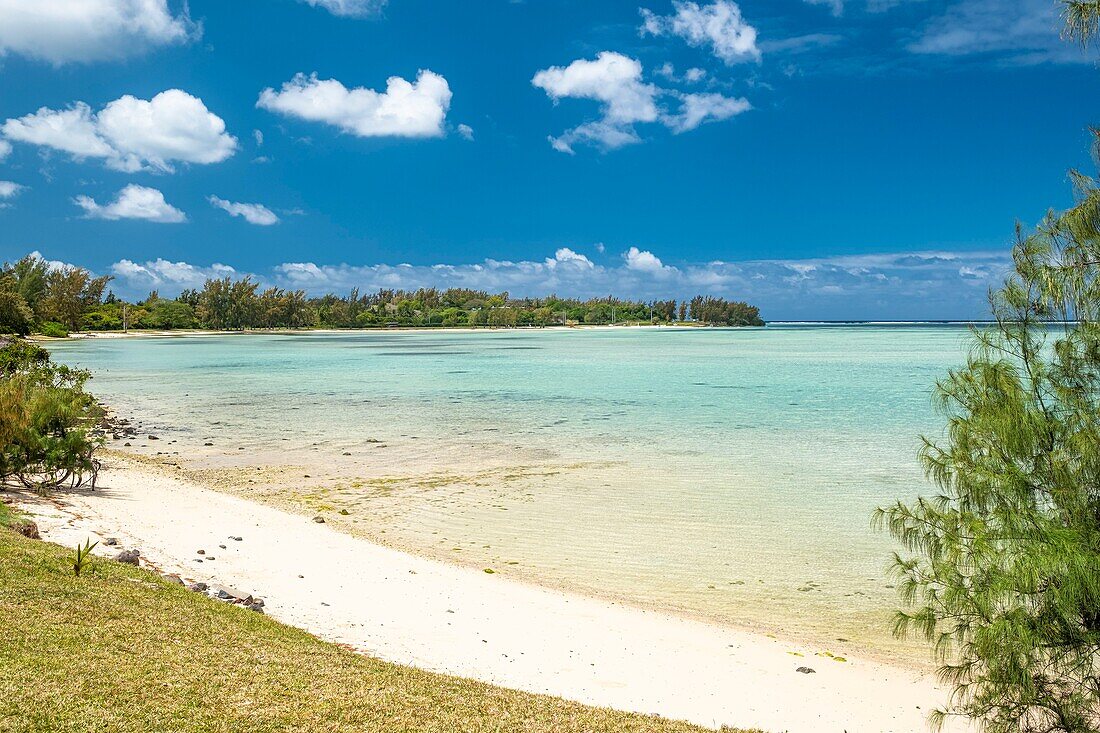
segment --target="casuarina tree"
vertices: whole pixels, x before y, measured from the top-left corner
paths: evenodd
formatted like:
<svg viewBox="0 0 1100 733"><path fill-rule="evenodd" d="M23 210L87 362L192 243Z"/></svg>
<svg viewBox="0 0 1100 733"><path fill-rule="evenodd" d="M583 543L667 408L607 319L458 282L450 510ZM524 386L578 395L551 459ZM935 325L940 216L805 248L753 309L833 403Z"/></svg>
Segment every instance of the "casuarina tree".
<svg viewBox="0 0 1100 733"><path fill-rule="evenodd" d="M921 458L939 493L908 504L901 502L876 512L876 522L888 528L908 551L893 562L908 609L896 614L896 633L917 633L934 642L942 660L941 676L954 687L951 703L935 717L956 714L973 718L988 732L1100 732L1100 189L1094 179L1073 171L1077 202L1070 210L1050 214L1031 234L1020 234L1013 252L1014 271L1005 285L990 295L995 326L976 332L968 362L939 383L934 396L948 423L942 440L925 440ZM1100 1L1066 3L1067 34L1086 43L1098 30Z"/></svg>

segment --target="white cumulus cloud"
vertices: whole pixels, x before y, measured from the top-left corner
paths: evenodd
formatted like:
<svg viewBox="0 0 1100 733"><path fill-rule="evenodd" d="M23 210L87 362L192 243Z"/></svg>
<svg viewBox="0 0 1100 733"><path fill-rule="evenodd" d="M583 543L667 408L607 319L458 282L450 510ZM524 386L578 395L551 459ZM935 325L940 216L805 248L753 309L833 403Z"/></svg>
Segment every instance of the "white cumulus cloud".
<svg viewBox="0 0 1100 733"><path fill-rule="evenodd" d="M12 147L10 143L5 140L0 139L0 161L3 161L12 151Z"/></svg>
<svg viewBox="0 0 1100 733"><path fill-rule="evenodd" d="M533 85L544 90L555 103L564 98L590 99L601 103L601 115L599 119L587 122L549 139L555 150L572 154L576 144L589 144L609 150L640 141L635 124L659 122L675 132L686 132L707 121L727 119L751 108L747 100L715 94L687 94L665 89L644 81L642 64L637 60L616 52L602 51L594 60L578 59L564 67L553 67L537 72L531 81ZM658 100L666 96L680 99L682 110L675 114L668 112Z"/></svg>
<svg viewBox="0 0 1100 733"><path fill-rule="evenodd" d="M555 269L560 266L567 267L572 267L591 270L595 268L594 263L585 255L578 253L571 249L563 247L556 250L554 257L545 259L546 266L551 269Z"/></svg>
<svg viewBox="0 0 1100 733"><path fill-rule="evenodd" d="M121 58L143 52L153 47L186 42L198 36L199 30L184 11L176 16L169 9L166 0L0 0L0 54L13 53L59 65L69 62L86 62Z"/></svg>
<svg viewBox="0 0 1100 733"><path fill-rule="evenodd" d="M658 257L649 251L644 251L632 246L623 254L623 258L628 269L640 272L651 273L659 273L672 268L667 268Z"/></svg>
<svg viewBox="0 0 1100 733"><path fill-rule="evenodd" d="M757 44L757 29L744 20L739 6L730 0L719 0L701 7L698 3L674 0L673 5L675 12L670 16L660 16L647 9L642 9L643 24L640 31L644 34L678 36L692 46L709 48L712 53L729 65L739 62L760 60L761 54Z"/></svg>
<svg viewBox="0 0 1100 733"><path fill-rule="evenodd" d="M457 129L461 137L468 141L474 141L474 132L473 128L466 124L459 124Z"/></svg>
<svg viewBox="0 0 1100 733"><path fill-rule="evenodd" d="M445 78L429 70L421 70L413 83L396 76L389 78L384 93L362 87L349 89L337 80L322 80L315 74L309 76L299 73L278 91L268 87L261 94L256 106L270 111L309 121L327 123L358 137L380 137L387 136L416 138L441 137L446 133L444 125L453 95Z"/></svg>
<svg viewBox="0 0 1100 733"><path fill-rule="evenodd" d="M74 202L85 211L88 218L104 219L108 220L133 219L161 223L180 223L186 221L186 216L183 212L167 203L161 191L155 189L134 184L130 184L121 190L115 200L109 204L101 205L89 196L82 195L75 198Z"/></svg>
<svg viewBox="0 0 1100 733"><path fill-rule="evenodd" d="M642 66L639 61L615 52L604 51L598 54L595 60L577 59L565 67L553 67L537 72L532 80L533 85L542 89L555 101L566 97L594 99L605 104L604 116L607 121L628 123L656 120L658 113L655 98L658 92L656 86L642 82Z"/></svg>
<svg viewBox="0 0 1100 733"><path fill-rule="evenodd" d="M656 99L659 92L657 87L642 81L643 70L640 61L615 52L605 51L599 53L595 60L577 59L565 67L553 67L537 72L531 81L533 85L544 90L551 99L557 102L564 98L592 99L602 103L602 119L583 124L557 137L550 137L551 144L559 151L572 153L574 143L585 142L612 149L638 141L639 137L633 128L634 123L655 121L659 114Z"/></svg>
<svg viewBox="0 0 1100 733"><path fill-rule="evenodd" d="M220 162L234 154L238 141L226 132L224 121L206 108L202 100L178 89L169 89L146 101L127 95L111 102L96 114L84 102L77 102L66 110L54 110L43 107L33 114L6 120L0 130L8 140L26 143L62 151L79 160L89 158L102 159L109 168L129 172L148 170L173 173L176 162L207 164Z"/></svg>
<svg viewBox="0 0 1100 733"><path fill-rule="evenodd" d="M135 290L165 287L174 295L181 290L189 288L201 288L207 279L214 279L237 275L237 271L232 267L217 263L207 267L200 267L184 262L174 262L159 258L155 260L139 263L124 258L111 266L112 273L126 285Z"/></svg>
<svg viewBox="0 0 1100 733"><path fill-rule="evenodd" d="M235 217L241 217L251 224L262 226L274 225L280 221L277 215L265 206L257 203L238 203L225 200L213 195L207 198L211 204Z"/></svg>

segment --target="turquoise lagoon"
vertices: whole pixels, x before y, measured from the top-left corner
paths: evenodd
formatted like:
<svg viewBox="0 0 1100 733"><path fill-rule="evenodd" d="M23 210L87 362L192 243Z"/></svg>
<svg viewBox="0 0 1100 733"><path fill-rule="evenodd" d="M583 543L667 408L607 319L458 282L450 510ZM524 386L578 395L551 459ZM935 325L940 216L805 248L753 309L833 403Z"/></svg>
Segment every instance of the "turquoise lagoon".
<svg viewBox="0 0 1100 733"><path fill-rule="evenodd" d="M773 326L763 329L638 328L530 331L309 333L80 340L50 345L57 359L92 370L92 389L123 416L136 416L162 440L136 442L135 451L175 453L184 466L231 468L242 487L250 466L283 465L282 499L298 493L329 510L347 509L347 527L410 550L530 580L830 645L833 650L854 646L895 656L920 654L889 639L889 615L897 600L885 571L893 545L868 524L874 507L929 490L917 460L921 434L943 435L930 398L935 381L965 359L968 330L951 326Z"/></svg>

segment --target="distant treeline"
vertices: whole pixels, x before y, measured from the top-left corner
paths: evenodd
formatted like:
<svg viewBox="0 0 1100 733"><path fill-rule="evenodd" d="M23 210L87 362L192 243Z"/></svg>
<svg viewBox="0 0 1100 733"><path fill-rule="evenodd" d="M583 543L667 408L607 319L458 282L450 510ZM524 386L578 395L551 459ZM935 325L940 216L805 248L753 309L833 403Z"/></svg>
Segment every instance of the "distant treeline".
<svg viewBox="0 0 1100 733"><path fill-rule="evenodd" d="M703 325L762 326L758 307L703 295L688 301L669 300L645 302L606 298L583 300L551 297L514 299L507 292L494 294L479 290L422 288L414 291L382 290L364 295L354 288L347 296L328 295L310 298L303 290L263 289L253 279L208 279L201 290L186 290L174 299L161 298L154 290L146 299L129 304L107 290L111 277L95 277L81 267L52 268L40 258L28 257L0 269L0 333L63 335L72 331L139 329L192 329L233 330L289 328L368 328L398 326L439 327L477 326L506 327L594 324L690 322Z"/></svg>

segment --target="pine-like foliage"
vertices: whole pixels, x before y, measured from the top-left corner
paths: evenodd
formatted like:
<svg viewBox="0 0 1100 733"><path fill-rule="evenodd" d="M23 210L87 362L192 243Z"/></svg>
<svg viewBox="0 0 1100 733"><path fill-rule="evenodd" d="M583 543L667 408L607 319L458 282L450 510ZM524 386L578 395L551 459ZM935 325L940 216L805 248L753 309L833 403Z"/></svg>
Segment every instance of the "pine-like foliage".
<svg viewBox="0 0 1100 733"><path fill-rule="evenodd" d="M1070 39L1078 41L1085 45L1095 36L1100 28L1100 0L1063 0L1064 14L1066 23L1064 35Z"/></svg>
<svg viewBox="0 0 1100 733"><path fill-rule="evenodd" d="M18 340L0 344L0 491L6 485L12 483L44 493L61 488L94 487L100 464L94 455L103 441L92 432L95 425L102 417L102 409L84 389L89 373L52 363L45 349L27 342Z"/></svg>
<svg viewBox="0 0 1100 733"><path fill-rule="evenodd" d="M925 440L921 459L940 493L911 504L900 503L877 512L875 519L898 539L912 556L895 555L895 569L908 610L896 614L896 633L916 632L934 642L942 660L941 676L955 688L950 707L935 715L959 714L975 718L990 733L1063 731L1077 733L1100 731L1100 192L1092 181L1075 173L1080 198L1073 210L1049 216L1033 235L1020 238L1013 252L1015 272L1001 289L990 295L996 327L974 333L974 346L965 368L954 371L937 385L936 400L948 422L943 441Z"/></svg>

